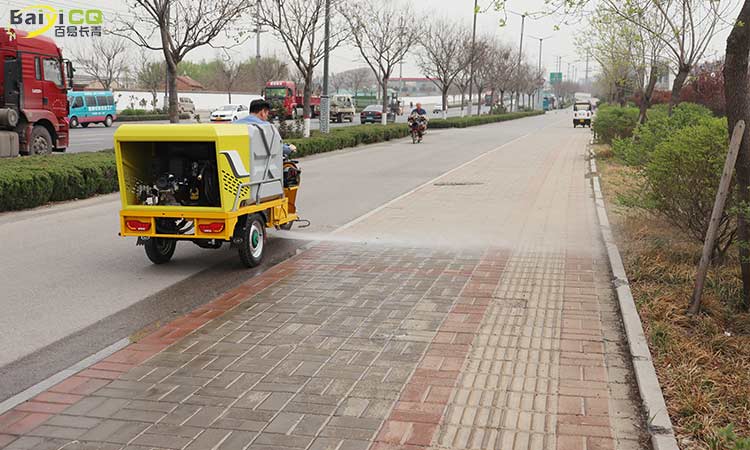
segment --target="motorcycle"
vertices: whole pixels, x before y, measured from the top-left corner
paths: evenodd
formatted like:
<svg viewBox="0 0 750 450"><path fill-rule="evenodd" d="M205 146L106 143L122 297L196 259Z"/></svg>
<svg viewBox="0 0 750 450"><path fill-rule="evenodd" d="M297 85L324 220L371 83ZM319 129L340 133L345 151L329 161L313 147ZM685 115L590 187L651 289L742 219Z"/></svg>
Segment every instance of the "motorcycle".
<svg viewBox="0 0 750 450"><path fill-rule="evenodd" d="M427 128L427 120L425 116L416 114L412 114L408 119L408 123L410 128L413 144L420 143L422 140Z"/></svg>

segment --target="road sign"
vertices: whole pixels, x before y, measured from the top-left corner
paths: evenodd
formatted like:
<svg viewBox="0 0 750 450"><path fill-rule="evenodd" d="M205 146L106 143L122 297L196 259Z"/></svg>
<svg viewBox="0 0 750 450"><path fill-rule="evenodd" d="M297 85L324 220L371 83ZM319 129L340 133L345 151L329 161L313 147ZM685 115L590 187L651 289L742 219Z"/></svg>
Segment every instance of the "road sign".
<svg viewBox="0 0 750 450"><path fill-rule="evenodd" d="M551 71L549 81L550 79L550 84L557 84L562 82L562 72L552 72Z"/></svg>

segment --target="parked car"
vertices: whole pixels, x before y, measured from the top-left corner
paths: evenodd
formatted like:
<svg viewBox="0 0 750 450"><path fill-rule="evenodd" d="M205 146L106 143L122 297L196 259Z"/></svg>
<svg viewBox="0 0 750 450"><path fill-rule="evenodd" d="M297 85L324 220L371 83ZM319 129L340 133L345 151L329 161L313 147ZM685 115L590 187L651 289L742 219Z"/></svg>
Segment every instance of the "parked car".
<svg viewBox="0 0 750 450"><path fill-rule="evenodd" d="M227 104L213 111L210 116L210 121L215 122L229 122L247 117L250 114L247 106L240 104Z"/></svg>
<svg viewBox="0 0 750 450"><path fill-rule="evenodd" d="M179 113L183 114L186 113L195 114L195 106L191 98L185 97L179 97L178 102Z"/></svg>
<svg viewBox="0 0 750 450"><path fill-rule="evenodd" d="M382 123L382 112L383 110L382 105L377 105L373 104L368 106L361 111L360 116L360 123L364 124L367 123ZM392 113L388 113L387 118L387 122L395 122L395 117Z"/></svg>
<svg viewBox="0 0 750 450"><path fill-rule="evenodd" d="M79 126L86 127L92 123L102 123L109 128L117 117L116 112L116 104L112 91L68 91L69 112L68 117L70 128L75 128Z"/></svg>

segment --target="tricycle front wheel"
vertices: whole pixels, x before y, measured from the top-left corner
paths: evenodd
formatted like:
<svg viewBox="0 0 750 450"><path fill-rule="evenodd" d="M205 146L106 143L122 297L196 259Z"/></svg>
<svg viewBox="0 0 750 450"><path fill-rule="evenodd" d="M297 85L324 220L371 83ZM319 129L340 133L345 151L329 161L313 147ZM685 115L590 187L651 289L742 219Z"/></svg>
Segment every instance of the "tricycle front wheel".
<svg viewBox="0 0 750 450"><path fill-rule="evenodd" d="M151 238L146 240L144 244L145 251L147 256L152 263L157 264L164 264L170 261L175 251L177 240L166 238Z"/></svg>
<svg viewBox="0 0 750 450"><path fill-rule="evenodd" d="M261 262L263 257L266 241L265 221L262 215L258 214L254 214L249 216L245 225L241 233L241 241L238 252L241 261L246 267L251 268L258 266Z"/></svg>

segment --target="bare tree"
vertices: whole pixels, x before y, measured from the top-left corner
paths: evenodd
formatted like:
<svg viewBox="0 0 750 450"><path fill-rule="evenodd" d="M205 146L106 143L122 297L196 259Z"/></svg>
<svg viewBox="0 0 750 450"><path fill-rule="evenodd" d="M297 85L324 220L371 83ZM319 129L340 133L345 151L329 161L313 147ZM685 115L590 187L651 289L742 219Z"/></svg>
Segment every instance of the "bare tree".
<svg viewBox="0 0 750 450"><path fill-rule="evenodd" d="M468 31L463 26L451 21L443 19L438 19L431 23L425 33L430 38L421 40L421 51L418 56L419 67L423 72L437 87L441 91L443 118L447 116L448 102L448 93L456 78L466 66L466 55L463 51L463 43L469 38Z"/></svg>
<svg viewBox="0 0 750 450"><path fill-rule="evenodd" d="M248 0L215 0L208 2L201 0L132 0L128 2L131 10L135 12L135 16L118 17L119 27L115 28L112 33L123 37L143 48L162 52L165 58L168 80L170 122L175 123L179 122L177 84L177 67L189 52L197 48L208 45L218 48L229 48L240 44L241 39L249 37L250 33L235 32L236 39L227 45L215 45L215 39L253 7L254 3Z"/></svg>
<svg viewBox="0 0 750 450"><path fill-rule="evenodd" d="M216 75L217 86L228 94L228 102L232 104L232 91L236 85L242 81L242 79L246 77L245 65L235 60L233 60L229 54L226 54L216 60L218 69Z"/></svg>
<svg viewBox="0 0 750 450"><path fill-rule="evenodd" d="M148 90L152 96L151 106L155 111L158 100L158 93L163 89L165 80L166 70L166 64L163 62L155 62L149 61L145 54L140 56L140 63L136 75L138 83L141 87Z"/></svg>
<svg viewBox="0 0 750 450"><path fill-rule="evenodd" d="M512 75L515 69L517 59L513 52L508 46L501 43L496 43L493 50L494 54L490 61L489 87L491 90L493 100L498 91L499 95L500 106L504 109L504 99L505 93L509 91L512 87Z"/></svg>
<svg viewBox="0 0 750 450"><path fill-rule="evenodd" d="M305 120L305 137L309 136L311 109L311 104L310 100L312 93L314 70L323 59L325 54L324 28L325 22L325 0L264 0L258 3L260 23L271 28L284 44L291 59L301 77L304 81L303 102L303 113ZM330 28L330 50L336 49L346 37L346 28L333 24ZM331 0L333 13L336 9L337 1Z"/></svg>
<svg viewBox="0 0 750 450"><path fill-rule="evenodd" d="M474 47L474 85L477 95L477 115L481 115L481 109L483 104L482 95L485 90L491 85L492 79L493 61L497 56L493 40L488 37L480 37L476 39Z"/></svg>
<svg viewBox="0 0 750 450"><path fill-rule="evenodd" d="M362 67L358 68L352 69L340 73L340 74L344 81L344 87L352 91L352 92L356 97L363 90L376 84L373 74L370 68L366 67Z"/></svg>
<svg viewBox="0 0 750 450"><path fill-rule="evenodd" d="M397 65L402 61L414 42L416 34L412 31L413 15L410 7L398 7L393 0L383 0L379 2L368 2L349 7L344 9L344 15L351 26L355 44L361 55L375 76L381 91L383 108L382 123L387 124L388 99L388 81Z"/></svg>
<svg viewBox="0 0 750 450"><path fill-rule="evenodd" d="M263 57L259 60L255 59L250 64L250 69L251 77L258 86L258 89L262 89L269 81L284 80L289 77L289 69L286 63L275 57Z"/></svg>
<svg viewBox="0 0 750 450"><path fill-rule="evenodd" d="M91 40L90 46L88 46L84 49L79 49L74 52L74 58L83 71L90 75L106 90L112 89L113 85L128 70L128 58L126 40L117 37L107 36Z"/></svg>
<svg viewBox="0 0 750 450"><path fill-rule="evenodd" d="M670 115L674 106L680 102L680 93L694 65L701 60L717 31L717 28L729 10L728 2L697 0L627 0L623 6L618 0L604 0L610 11L639 28L653 39L659 40L671 58L674 65L675 78L673 84L669 107Z"/></svg>

